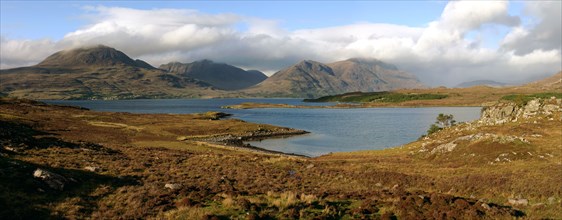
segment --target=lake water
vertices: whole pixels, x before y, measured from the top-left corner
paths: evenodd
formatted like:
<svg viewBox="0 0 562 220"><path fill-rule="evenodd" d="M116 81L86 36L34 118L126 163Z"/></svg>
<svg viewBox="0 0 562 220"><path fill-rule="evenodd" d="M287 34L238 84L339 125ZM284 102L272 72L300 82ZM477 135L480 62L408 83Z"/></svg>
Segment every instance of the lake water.
<svg viewBox="0 0 562 220"><path fill-rule="evenodd" d="M221 106L239 104L245 102L281 103L296 105L330 105L334 103L305 103L300 99L165 99L163 100L117 100L113 101L91 100L66 100L46 101L47 103L79 106L99 111L143 113L191 113L211 111L220 111L232 114L236 118L251 122L269 124L305 130L312 133L306 135L249 142L252 145L272 150L313 156L317 156L333 152L380 149L406 144L419 138L435 120L438 113L453 114L458 122L478 119L480 115L480 107L442 107L420 108L373 108L351 109L247 109L221 109Z"/></svg>

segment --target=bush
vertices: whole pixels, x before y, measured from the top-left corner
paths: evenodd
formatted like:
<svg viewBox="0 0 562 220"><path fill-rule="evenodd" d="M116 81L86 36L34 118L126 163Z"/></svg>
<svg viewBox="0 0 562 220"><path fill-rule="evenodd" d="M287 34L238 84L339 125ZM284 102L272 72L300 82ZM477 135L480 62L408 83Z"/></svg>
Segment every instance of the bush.
<svg viewBox="0 0 562 220"><path fill-rule="evenodd" d="M454 120L454 116L451 114L445 114L441 113L436 117L436 121L435 123L430 125L430 127L427 131L427 136L428 136L436 132L441 130L446 127L449 127L455 125L456 121ZM426 135L422 136L423 137Z"/></svg>
<svg viewBox="0 0 562 220"><path fill-rule="evenodd" d="M432 124L428 130L427 131L427 135L430 135L438 131L442 130L443 129L435 124Z"/></svg>

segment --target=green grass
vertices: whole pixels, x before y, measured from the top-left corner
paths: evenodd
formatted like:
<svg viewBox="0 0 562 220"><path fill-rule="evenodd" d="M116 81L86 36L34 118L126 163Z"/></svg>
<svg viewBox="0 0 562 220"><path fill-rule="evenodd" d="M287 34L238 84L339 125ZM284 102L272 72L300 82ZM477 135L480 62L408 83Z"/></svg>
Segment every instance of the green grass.
<svg viewBox="0 0 562 220"><path fill-rule="evenodd" d="M538 93L534 94L515 94L504 96L500 99L503 100L512 101L516 103L521 106L526 104L530 101L536 98L542 98L547 99L551 97L562 98L562 93Z"/></svg>
<svg viewBox="0 0 562 220"><path fill-rule="evenodd" d="M322 97L315 99L305 99L304 102L383 102L396 103L415 100L428 100L448 98L448 95L442 94L432 94L428 93L416 94L406 94L390 92L371 92L367 93L359 92L352 93L347 93L339 95L327 96Z"/></svg>

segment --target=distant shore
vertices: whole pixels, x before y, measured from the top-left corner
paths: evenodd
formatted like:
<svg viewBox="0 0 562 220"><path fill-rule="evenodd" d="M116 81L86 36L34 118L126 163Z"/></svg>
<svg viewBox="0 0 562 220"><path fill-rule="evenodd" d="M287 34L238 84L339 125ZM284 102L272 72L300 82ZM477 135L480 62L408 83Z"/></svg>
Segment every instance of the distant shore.
<svg viewBox="0 0 562 220"><path fill-rule="evenodd" d="M356 103L358 104L350 103L340 103L333 105L292 105L286 104L264 103L258 103L248 102L235 105L229 105L220 107L226 109L248 109L271 108L287 108L310 109L342 109L365 108L411 108L434 107L482 107L491 105L493 103L469 104L451 104L447 105L437 104L418 104L396 103Z"/></svg>

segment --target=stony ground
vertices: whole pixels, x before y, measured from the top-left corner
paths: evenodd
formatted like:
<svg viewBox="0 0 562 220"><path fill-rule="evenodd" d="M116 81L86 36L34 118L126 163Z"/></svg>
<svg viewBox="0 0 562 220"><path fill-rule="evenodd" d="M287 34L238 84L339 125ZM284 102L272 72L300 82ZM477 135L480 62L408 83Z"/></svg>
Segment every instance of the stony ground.
<svg viewBox="0 0 562 220"><path fill-rule="evenodd" d="M517 216L535 218L562 218L560 175L562 170L560 146L562 134L560 130L560 112L554 112L548 117L531 116L523 120L496 125L485 123L466 124L444 130L417 142L390 150L334 154L313 158L281 155L197 140L220 136L243 137L253 134L270 134L297 131L266 125L253 124L233 119L219 119L216 113L192 115L151 115L120 113L101 113L75 108L45 105L37 102L3 99L0 103L0 205L0 219L61 218L130 219L135 218L178 219L341 219L364 219L475 218L509 219Z"/></svg>

